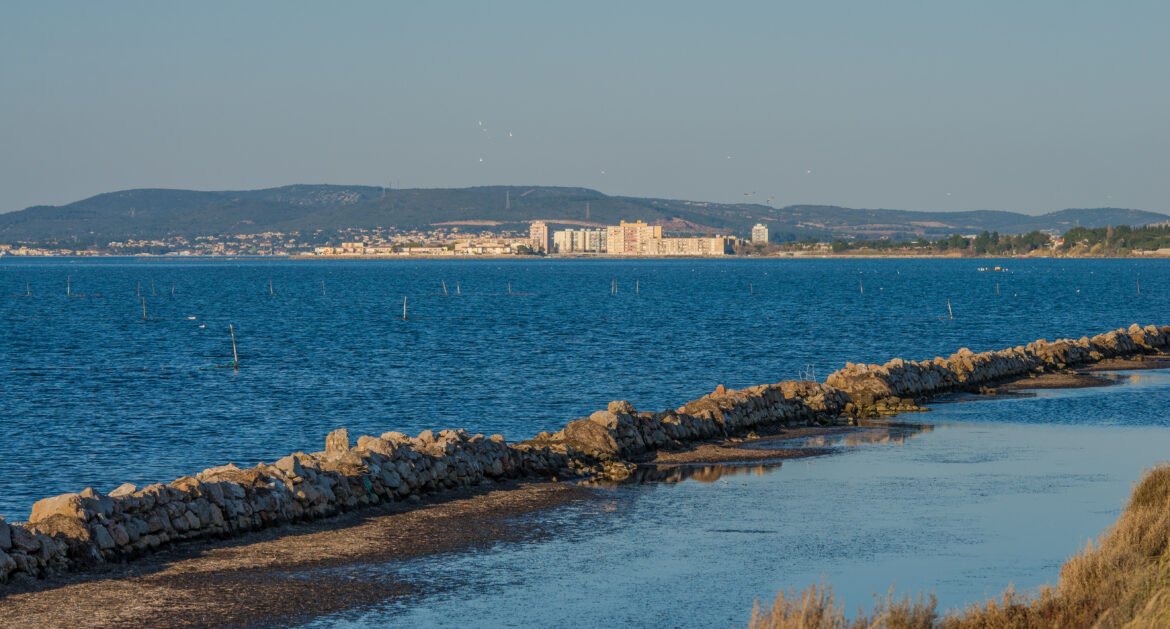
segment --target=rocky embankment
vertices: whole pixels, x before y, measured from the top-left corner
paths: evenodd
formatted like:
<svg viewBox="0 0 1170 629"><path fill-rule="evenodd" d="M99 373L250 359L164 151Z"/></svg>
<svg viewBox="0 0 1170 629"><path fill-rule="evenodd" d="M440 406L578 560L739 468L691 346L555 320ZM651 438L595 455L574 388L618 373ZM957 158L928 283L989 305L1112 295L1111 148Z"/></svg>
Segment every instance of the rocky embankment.
<svg viewBox="0 0 1170 629"><path fill-rule="evenodd" d="M127 483L105 495L93 489L44 499L34 504L28 523L0 523L0 582L35 578L133 558L187 540L228 537L285 523L315 519L386 502L417 501L427 494L498 480L525 477L567 478L592 476L618 480L628 477L639 461L659 451L748 433L763 427L834 424L915 407L915 401L955 390L972 389L1031 374L1055 371L1112 358L1161 353L1170 345L1170 326L1133 326L1089 338L1040 341L1009 349L979 353L964 349L949 357L917 362L895 359L883 365L848 365L822 382L790 381L730 391L722 387L673 411L639 412L627 401L610 402L607 409L568 423L563 430L510 444L501 436L471 435L462 430L424 431L414 438L397 432L359 437L354 445L344 428L328 434L323 452L294 454L244 470L230 463L162 484L139 488Z"/></svg>

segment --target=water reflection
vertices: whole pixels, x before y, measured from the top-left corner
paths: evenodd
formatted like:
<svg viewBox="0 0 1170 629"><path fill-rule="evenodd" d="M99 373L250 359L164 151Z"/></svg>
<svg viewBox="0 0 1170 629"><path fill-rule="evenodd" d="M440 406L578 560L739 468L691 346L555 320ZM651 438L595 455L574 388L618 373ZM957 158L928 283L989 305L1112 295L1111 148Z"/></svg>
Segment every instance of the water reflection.
<svg viewBox="0 0 1170 629"><path fill-rule="evenodd" d="M639 466L632 475L630 481L640 483L677 483L690 480L706 483L713 483L725 477L741 475L751 475L760 476L778 469L782 466L782 461L769 461L767 462L744 463L694 464L662 466Z"/></svg>
<svg viewBox="0 0 1170 629"><path fill-rule="evenodd" d="M742 475L760 476L781 469L784 459L798 459L835 454L851 448L882 445L902 445L916 435L934 430L932 425L896 424L886 424L878 426L869 426L828 434L822 434L792 438L767 438L743 444L739 447L748 450L760 450L762 455L775 454L774 458L735 462L667 464L641 464L626 482L645 483L676 483L692 480L702 483L713 483L727 477Z"/></svg>

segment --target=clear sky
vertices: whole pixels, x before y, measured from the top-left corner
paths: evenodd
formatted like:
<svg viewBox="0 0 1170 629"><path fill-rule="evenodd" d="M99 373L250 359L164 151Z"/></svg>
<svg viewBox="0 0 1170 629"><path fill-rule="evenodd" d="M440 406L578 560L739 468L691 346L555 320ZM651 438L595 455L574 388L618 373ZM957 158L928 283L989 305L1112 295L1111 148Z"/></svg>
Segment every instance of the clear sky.
<svg viewBox="0 0 1170 629"><path fill-rule="evenodd" d="M1070 207L1120 206L1170 212L1170 2L1007 1L589 2L158 2L6 0L0 5L0 211L70 201L131 186L237 190L295 183L341 183L412 187L450 187L487 184L587 186L608 193L719 201L761 201L938 210L1005 209L1036 213Z"/></svg>

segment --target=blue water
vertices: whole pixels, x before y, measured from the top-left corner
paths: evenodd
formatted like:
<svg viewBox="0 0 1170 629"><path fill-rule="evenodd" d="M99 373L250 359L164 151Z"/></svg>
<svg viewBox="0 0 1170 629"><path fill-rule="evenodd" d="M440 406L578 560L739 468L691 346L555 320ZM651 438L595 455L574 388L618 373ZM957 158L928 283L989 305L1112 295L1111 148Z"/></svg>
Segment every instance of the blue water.
<svg viewBox="0 0 1170 629"><path fill-rule="evenodd" d="M460 426L517 439L559 426L621 397L650 410L672 407L709 391L717 384L741 386L792 378L811 366L820 377L847 361L932 357L965 346L981 350L1055 336L1090 334L1136 321L1170 323L1170 262L1121 260L1007 260L1011 273L978 273L985 260L368 261L26 260L3 258L0 262L0 399L5 437L0 443L0 513L20 519L36 498L91 486L106 492L121 483L163 481L228 460L247 465L298 450L320 450L324 433L341 425L358 434ZM232 371L228 323L235 325L241 368ZM1164 424L1162 417L1135 415L1118 420L1133 425ZM146 297L147 319L143 319L137 284ZM401 320L402 296L408 296L408 321ZM950 299L956 319L945 317Z"/></svg>
<svg viewBox="0 0 1170 629"><path fill-rule="evenodd" d="M729 627L745 625L755 599L770 602L776 593L828 582L849 614L889 592L935 594L943 611L997 597L1011 583L1023 594L1056 580L1060 565L1115 520L1135 480L1152 464L1170 459L1170 430L1154 425L1170 420L1170 371L1146 372L1118 387L1042 392L1039 396L939 405L930 413L906 417L935 423L934 429L909 438L848 445L838 454L720 476L717 481L624 486L604 491L596 501L538 514L516 525L553 532L545 538L497 545L491 549L332 570L347 579L404 580L418 584L421 595L313 620L310 627L427 626L529 627Z"/></svg>

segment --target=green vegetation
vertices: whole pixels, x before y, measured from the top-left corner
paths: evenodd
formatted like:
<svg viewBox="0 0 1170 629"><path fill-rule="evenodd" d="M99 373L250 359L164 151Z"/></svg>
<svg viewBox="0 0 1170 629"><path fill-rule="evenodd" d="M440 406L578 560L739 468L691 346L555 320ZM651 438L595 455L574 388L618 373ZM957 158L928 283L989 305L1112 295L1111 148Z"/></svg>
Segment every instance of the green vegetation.
<svg viewBox="0 0 1170 629"><path fill-rule="evenodd" d="M1044 588L1032 597L1020 596L1010 587L1001 597L940 618L933 598L896 599L890 594L869 614L860 613L849 621L828 586L812 587L802 593L780 593L771 606L761 607L757 601L749 625L752 629L1025 629L1091 627L1170 627L1170 466L1163 465L1147 473L1134 490L1122 515L1101 539L1067 561L1061 569L1057 586Z"/></svg>
<svg viewBox="0 0 1170 629"><path fill-rule="evenodd" d="M1137 227L1123 225L1115 227L1093 228L1076 227L1066 233L1062 249L1066 251L1073 251L1091 255L1122 255L1139 250L1156 250L1162 248L1170 248L1170 225L1156 225Z"/></svg>
<svg viewBox="0 0 1170 629"><path fill-rule="evenodd" d="M972 238L956 234L933 241L922 238L907 241L881 240L834 240L831 244L831 249L834 253L867 252L946 255L944 254L1003 256L1027 255L1035 251L1051 248L1052 239L1049 235L1039 231L1033 231L1020 235L1002 235L998 232L990 232L985 230Z"/></svg>

